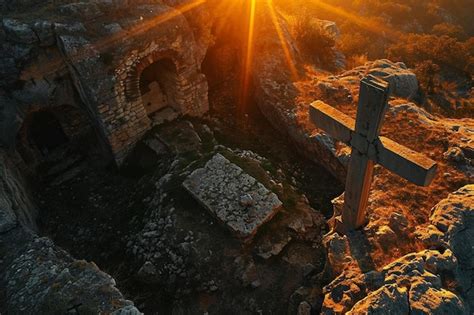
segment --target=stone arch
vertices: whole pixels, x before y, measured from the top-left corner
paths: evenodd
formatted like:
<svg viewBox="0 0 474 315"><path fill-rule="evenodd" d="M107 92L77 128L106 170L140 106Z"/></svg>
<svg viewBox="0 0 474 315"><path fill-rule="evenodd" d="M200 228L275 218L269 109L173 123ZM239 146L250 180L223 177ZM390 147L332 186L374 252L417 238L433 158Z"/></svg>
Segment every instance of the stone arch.
<svg viewBox="0 0 474 315"><path fill-rule="evenodd" d="M175 64L168 58L164 58L152 63L142 70L139 81L140 93L142 102L149 117L155 113L167 107L172 108L178 112L182 112L178 102L180 94L178 86L178 76Z"/></svg>
<svg viewBox="0 0 474 315"><path fill-rule="evenodd" d="M186 85L186 71L185 67L181 67L171 51L163 52L156 51L136 61L135 65L131 67L127 74L124 84L124 89L125 99L131 103L139 103L144 108L148 117L153 122L160 122L160 119L154 118L157 113L166 111L173 118L181 114L187 114L189 109L186 103L186 92L188 92Z"/></svg>
<svg viewBox="0 0 474 315"><path fill-rule="evenodd" d="M165 60L172 63L175 69L176 74L178 75L180 69L179 64L175 57L172 56L177 54L170 51L165 52L155 52L138 59L130 67L126 75L124 90L125 97L127 101L132 102L139 100L141 96L140 89L140 78L144 70L152 65L161 61L161 60Z"/></svg>
<svg viewBox="0 0 474 315"><path fill-rule="evenodd" d="M209 110L209 105L207 95L207 82L205 77L200 71L200 65L191 53L180 46L182 50L174 50L173 42L166 45L159 45L153 41L141 49L131 51L120 61L115 70L114 96L97 106L99 115L103 122L104 129L112 152L119 166L138 140L153 126L165 120L171 120L180 115L201 116ZM151 118L142 101L142 93L140 89L140 77L145 69L155 63L159 63L166 59L167 69L172 68L174 85L173 92L173 106L167 106L172 108L172 113L166 112L161 112ZM167 46L173 49L162 49Z"/></svg>

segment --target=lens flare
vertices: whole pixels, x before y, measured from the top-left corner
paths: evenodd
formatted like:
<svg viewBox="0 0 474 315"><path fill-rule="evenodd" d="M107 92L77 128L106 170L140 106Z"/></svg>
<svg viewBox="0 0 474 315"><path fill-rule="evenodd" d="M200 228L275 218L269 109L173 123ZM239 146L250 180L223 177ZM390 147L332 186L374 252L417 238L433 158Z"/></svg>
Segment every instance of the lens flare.
<svg viewBox="0 0 474 315"><path fill-rule="evenodd" d="M292 54L284 35L283 30L280 24L277 13L272 0L266 0L266 2L269 14L276 31L285 56L285 58L292 76L292 78L295 82L298 78L298 72L295 64L294 57Z"/></svg>
<svg viewBox="0 0 474 315"><path fill-rule="evenodd" d="M249 97L250 84L251 76L251 71L254 48L255 21L256 9L256 4L257 0L250 0L248 10L248 26L246 48L245 60L243 66L241 86L240 105L239 107L242 112L246 108Z"/></svg>

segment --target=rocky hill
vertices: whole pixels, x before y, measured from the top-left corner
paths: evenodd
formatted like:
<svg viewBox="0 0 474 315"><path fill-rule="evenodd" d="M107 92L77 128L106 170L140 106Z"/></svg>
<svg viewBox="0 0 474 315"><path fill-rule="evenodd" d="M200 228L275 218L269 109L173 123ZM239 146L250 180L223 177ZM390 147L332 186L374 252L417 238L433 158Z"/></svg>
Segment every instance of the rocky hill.
<svg viewBox="0 0 474 315"><path fill-rule="evenodd" d="M95 314L185 313L336 314L426 314L470 314L474 308L473 283L474 119L466 118L451 119L432 113L420 101L419 77L403 63L384 59L369 61L353 69L340 70L346 65L343 54L331 47L339 72L331 73L309 63L284 16L262 1L255 14L254 45L250 50L246 23L240 15L250 2L229 7L212 1L60 1L0 1L0 312L8 314L90 313ZM355 118L360 80L369 74L389 82L391 94L382 134L437 161L439 171L430 187L418 187L377 165L368 208L368 223L363 229L343 235L330 230L326 222L340 211L350 149L309 123L309 105L318 99ZM315 21L334 40L341 34L334 22Z"/></svg>

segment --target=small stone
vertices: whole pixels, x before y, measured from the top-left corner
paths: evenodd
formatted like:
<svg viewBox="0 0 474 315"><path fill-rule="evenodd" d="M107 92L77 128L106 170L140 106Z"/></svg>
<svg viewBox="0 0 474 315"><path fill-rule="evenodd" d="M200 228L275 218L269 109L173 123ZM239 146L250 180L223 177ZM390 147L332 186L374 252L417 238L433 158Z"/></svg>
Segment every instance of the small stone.
<svg viewBox="0 0 474 315"><path fill-rule="evenodd" d="M240 205L244 207L249 207L254 205L255 203L255 202L251 195L247 194L240 196Z"/></svg>
<svg viewBox="0 0 474 315"><path fill-rule="evenodd" d="M306 301L302 301L299 305L298 307L298 311L297 315L311 315L311 305L307 302Z"/></svg>

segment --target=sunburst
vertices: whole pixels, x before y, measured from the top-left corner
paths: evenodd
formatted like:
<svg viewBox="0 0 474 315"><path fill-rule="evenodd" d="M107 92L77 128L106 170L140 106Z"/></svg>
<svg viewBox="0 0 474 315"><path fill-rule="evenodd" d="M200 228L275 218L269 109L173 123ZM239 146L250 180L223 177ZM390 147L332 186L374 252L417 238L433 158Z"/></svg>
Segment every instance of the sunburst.
<svg viewBox="0 0 474 315"><path fill-rule="evenodd" d="M255 27L255 20L257 5L257 0L250 0L247 11L247 35L245 55L243 64L241 86L240 99L239 103L240 103L239 109L244 112L248 102L251 79L253 59L254 48L255 42L254 43Z"/></svg>
<svg viewBox="0 0 474 315"><path fill-rule="evenodd" d="M294 57L290 48L282 26L282 19L279 15L275 6L272 0L247 0L248 7L244 18L246 21L247 27L245 56L243 57L242 78L241 82L240 101L241 110L243 111L246 106L249 99L249 95L252 73L253 60L255 56L255 34L256 16L261 13L268 14L285 57L286 63L291 74L293 80L297 80L299 77Z"/></svg>

